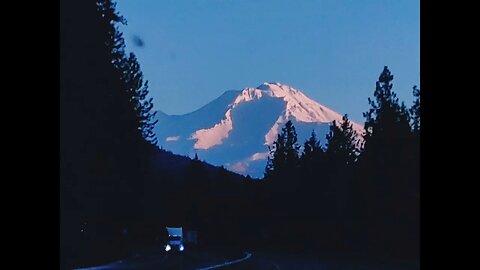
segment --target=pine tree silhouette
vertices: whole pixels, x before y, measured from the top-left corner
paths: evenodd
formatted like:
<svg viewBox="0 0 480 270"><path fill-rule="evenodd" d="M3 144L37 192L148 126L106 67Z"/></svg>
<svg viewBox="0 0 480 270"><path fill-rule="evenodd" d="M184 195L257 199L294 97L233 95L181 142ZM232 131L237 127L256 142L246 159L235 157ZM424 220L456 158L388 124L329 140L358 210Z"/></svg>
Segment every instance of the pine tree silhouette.
<svg viewBox="0 0 480 270"><path fill-rule="evenodd" d="M417 86L413 86L413 95L415 98L414 102L410 110L410 113L412 121L412 128L414 133L418 133L420 130L420 90Z"/></svg>
<svg viewBox="0 0 480 270"><path fill-rule="evenodd" d="M142 74L133 54L126 56L124 41L117 25L126 21L115 10L115 2L108 0L97 1L74 1L61 3L60 48L60 159L61 235L62 265L68 264L65 258L80 260L93 259L79 257L88 254L97 254L105 259L113 255L127 252L127 243L135 234L134 226L142 212L142 196L144 185L149 173L150 159L155 149L153 145L155 141L151 132L154 124L151 112L151 100L145 100L148 94L147 85L142 83ZM86 222L89 233L98 235L97 239L86 238L85 233L78 234ZM68 242L78 243L74 250ZM128 236L120 232L128 228ZM81 248L92 251L87 252Z"/></svg>
<svg viewBox="0 0 480 270"><path fill-rule="evenodd" d="M349 120L347 115L342 116L342 122L339 127L335 120L330 126L330 131L326 137L327 141L327 145L326 154L328 158L335 161L332 165L345 167L353 164L357 160L359 153L359 139L357 134L353 127L352 123Z"/></svg>
<svg viewBox="0 0 480 270"><path fill-rule="evenodd" d="M305 141L302 154L300 158L307 161L311 161L315 159L319 153L323 152L321 145L316 136L316 134L314 130L313 129L311 135L309 139Z"/></svg>
<svg viewBox="0 0 480 270"><path fill-rule="evenodd" d="M298 154L300 147L297 142L297 136L295 128L291 120L287 121L280 134L278 134L277 139L274 143L272 148L270 148L270 155L268 159L265 176L267 179L271 177L281 176L286 177L293 174L298 166L299 154Z"/></svg>
<svg viewBox="0 0 480 270"><path fill-rule="evenodd" d="M360 206L363 218L372 222L363 230L371 232L369 237L370 245L377 248L378 252L384 252L391 255L396 254L414 253L414 249L418 247L413 236L417 234L414 228L418 225L418 206L415 202L414 196L417 184L418 163L414 157L417 153L412 140L412 129L410 125L410 115L405 105L399 101L392 89L393 76L385 66L383 71L379 77L374 94L375 100L368 99L371 109L364 114L366 120L365 124L364 147L359 159L358 178L355 184L358 194L356 201Z"/></svg>
<svg viewBox="0 0 480 270"><path fill-rule="evenodd" d="M302 182L302 189L307 193L305 197L309 197L318 196L318 194L322 192L326 178L323 172L325 169L325 154L323 149L318 139L314 130L313 129L310 138L304 142L302 154L300 158L300 165L299 169L301 177L300 181Z"/></svg>

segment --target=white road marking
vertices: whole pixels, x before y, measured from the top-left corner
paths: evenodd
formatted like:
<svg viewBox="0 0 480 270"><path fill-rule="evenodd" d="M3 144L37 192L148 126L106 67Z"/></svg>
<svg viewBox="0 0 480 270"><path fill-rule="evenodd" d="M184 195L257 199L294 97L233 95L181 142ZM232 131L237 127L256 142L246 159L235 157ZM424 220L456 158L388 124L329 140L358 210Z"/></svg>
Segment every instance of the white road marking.
<svg viewBox="0 0 480 270"><path fill-rule="evenodd" d="M246 256L243 258L226 262L225 263L212 266L210 266L203 268L195 269L198 270L206 270L218 268L233 264L238 263L244 261L248 259L252 256L252 254L248 252L246 252Z"/></svg>

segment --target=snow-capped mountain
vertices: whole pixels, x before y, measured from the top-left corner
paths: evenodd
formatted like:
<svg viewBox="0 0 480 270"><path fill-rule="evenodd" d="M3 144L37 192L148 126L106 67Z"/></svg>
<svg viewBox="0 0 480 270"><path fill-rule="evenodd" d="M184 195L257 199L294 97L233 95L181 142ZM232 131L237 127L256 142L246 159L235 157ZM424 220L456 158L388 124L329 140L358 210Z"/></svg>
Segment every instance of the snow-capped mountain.
<svg viewBox="0 0 480 270"><path fill-rule="evenodd" d="M323 144L331 122L335 119L339 124L342 120L342 115L309 98L301 92L291 87L277 83L264 83L256 88L248 88L238 91L227 91L218 98L199 109L193 112L183 115L168 115L159 111L157 115L158 122L155 130L159 142L159 146L176 154L187 155L192 157L197 153L199 158L215 165L222 165L229 170L254 177L261 178L265 169L268 153L268 146L272 145L281 129L288 120L292 120L298 135L298 141L301 145L310 135L313 129ZM353 127L360 135L363 131L363 126L353 122Z"/></svg>

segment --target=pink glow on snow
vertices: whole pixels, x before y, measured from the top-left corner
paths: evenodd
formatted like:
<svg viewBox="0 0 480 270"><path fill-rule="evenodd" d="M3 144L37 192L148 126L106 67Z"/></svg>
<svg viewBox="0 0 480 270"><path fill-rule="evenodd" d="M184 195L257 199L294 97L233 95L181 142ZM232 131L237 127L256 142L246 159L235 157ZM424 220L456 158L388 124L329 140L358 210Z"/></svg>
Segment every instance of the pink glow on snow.
<svg viewBox="0 0 480 270"><path fill-rule="evenodd" d="M266 160L269 155L269 153L268 152L264 152L260 153L256 152L258 153L253 154L250 158L249 160L251 161L262 160Z"/></svg>
<svg viewBox="0 0 480 270"><path fill-rule="evenodd" d="M180 136L170 136L172 137L168 137L164 140L168 142L173 141L178 141L180 138Z"/></svg>
<svg viewBox="0 0 480 270"><path fill-rule="evenodd" d="M264 83L258 88L247 88L243 89L226 111L224 119L212 127L198 130L192 134L191 139L195 139L194 149L208 149L214 146L222 144L223 140L228 138L229 134L233 129L233 122L231 118L231 113L233 109L243 102L247 102L267 96L275 97L283 99L286 103L286 108L265 136L265 145L272 145L277 138L278 133L283 125L290 119L294 119L298 122L317 123L330 123L335 120L338 125L342 122L342 116L329 108L316 102L294 88L278 83ZM359 135L363 133L363 126L352 121L353 128Z"/></svg>
<svg viewBox="0 0 480 270"><path fill-rule="evenodd" d="M232 165L230 164L226 164L226 167L227 169L237 173L242 174L246 173L248 168L248 164L244 162L237 162Z"/></svg>
<svg viewBox="0 0 480 270"><path fill-rule="evenodd" d="M191 138L197 140L193 147L196 149L208 149L216 145L221 144L224 139L227 138L229 133L233 128L231 116L231 110L228 110L225 115L225 119L221 120L222 121L211 128L207 129L202 129L198 130L193 134Z"/></svg>

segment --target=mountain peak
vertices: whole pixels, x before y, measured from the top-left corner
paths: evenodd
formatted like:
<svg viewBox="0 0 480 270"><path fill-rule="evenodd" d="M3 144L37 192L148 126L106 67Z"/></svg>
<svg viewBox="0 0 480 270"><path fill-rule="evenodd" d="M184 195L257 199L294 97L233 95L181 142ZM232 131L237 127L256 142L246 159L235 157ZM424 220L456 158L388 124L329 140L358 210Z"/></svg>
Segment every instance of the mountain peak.
<svg viewBox="0 0 480 270"><path fill-rule="evenodd" d="M282 84L278 82L265 82L263 83L257 87L257 89L266 90L267 90L272 86L274 85L281 86Z"/></svg>
<svg viewBox="0 0 480 270"><path fill-rule="evenodd" d="M286 106L283 119L294 119L301 122L312 123L330 123L335 120L339 124L342 120L342 116L331 109L313 100L298 90L287 85L277 82L265 82L255 89L255 90L263 92L256 95L259 96L265 94L277 98L283 99L286 104ZM358 130L362 130L362 127L354 122L354 128Z"/></svg>
<svg viewBox="0 0 480 270"><path fill-rule="evenodd" d="M178 154L190 155L197 152L201 154L207 162L217 165L223 165L227 168L238 173L249 174L256 177L260 177L264 170L268 151L267 147L272 145L281 129L288 120L292 120L297 131L299 141L306 140L314 129L319 139L324 139L329 130L329 125L335 120L338 125L342 122L342 115L308 97L300 91L287 85L277 82L265 82L255 88L249 87L237 91L233 90L226 91L218 98L194 112L182 116L170 117L156 117L160 121L156 130L159 143L163 148ZM359 134L363 132L363 127L356 123L352 122L353 127Z"/></svg>
<svg viewBox="0 0 480 270"><path fill-rule="evenodd" d="M279 82L273 81L275 82L264 82L258 87L257 88L265 87L276 86L285 86L289 87L288 86L283 84Z"/></svg>
<svg viewBox="0 0 480 270"><path fill-rule="evenodd" d="M281 97L290 94L295 94L299 92L299 91L287 85L277 82L264 82L264 83L257 87L257 89L268 91L272 92L274 94L273 96Z"/></svg>

